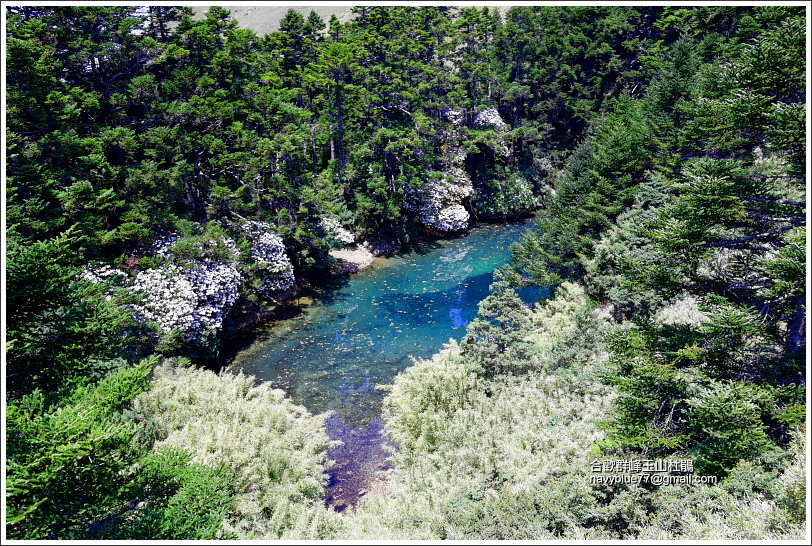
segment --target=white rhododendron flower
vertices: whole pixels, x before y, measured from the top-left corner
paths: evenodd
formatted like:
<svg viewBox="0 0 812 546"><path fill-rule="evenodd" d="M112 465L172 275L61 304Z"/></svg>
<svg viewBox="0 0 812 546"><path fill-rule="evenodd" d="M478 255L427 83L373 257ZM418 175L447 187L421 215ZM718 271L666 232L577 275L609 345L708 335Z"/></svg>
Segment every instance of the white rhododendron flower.
<svg viewBox="0 0 812 546"><path fill-rule="evenodd" d="M348 230L342 227L337 219L330 217L323 217L320 222L321 227L326 231L329 237L331 237L341 244L346 245L352 244L356 241L354 235Z"/></svg>
<svg viewBox="0 0 812 546"><path fill-rule="evenodd" d="M281 237L273 231L268 223L262 222L248 222L242 225L252 245L251 254L254 261L264 269L264 282L260 291L266 295L271 292L285 290L291 287L295 280L292 265L285 252L285 247Z"/></svg>

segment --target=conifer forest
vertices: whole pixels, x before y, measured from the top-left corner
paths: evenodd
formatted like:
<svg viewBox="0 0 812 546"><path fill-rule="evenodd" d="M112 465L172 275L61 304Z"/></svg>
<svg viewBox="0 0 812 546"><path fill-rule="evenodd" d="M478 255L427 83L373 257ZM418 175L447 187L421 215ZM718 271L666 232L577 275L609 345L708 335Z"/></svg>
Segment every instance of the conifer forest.
<svg viewBox="0 0 812 546"><path fill-rule="evenodd" d="M4 234L5 538L9 540L504 540L808 540L806 444L807 80L809 5L805 2L655 6L642 5L346 6L324 17L307 6L285 11L272 31L259 34L222 7L20 4L4 6L5 118ZM409 358L383 389L378 417L387 439L387 463L347 506L324 500L335 446L325 427L331 415L296 402L282 385L221 364L230 340L258 324L272 324L302 291L353 270L343 255L393 256L522 220L530 226L510 248L469 322L454 314L458 334L430 356ZM465 267L464 251L443 265Z"/></svg>

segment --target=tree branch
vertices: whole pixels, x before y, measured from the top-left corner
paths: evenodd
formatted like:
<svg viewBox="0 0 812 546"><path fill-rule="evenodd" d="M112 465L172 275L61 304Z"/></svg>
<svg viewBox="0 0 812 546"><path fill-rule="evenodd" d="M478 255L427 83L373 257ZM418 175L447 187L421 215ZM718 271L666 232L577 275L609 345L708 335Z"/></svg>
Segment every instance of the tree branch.
<svg viewBox="0 0 812 546"><path fill-rule="evenodd" d="M806 203L802 202L783 200L776 200L763 198L751 197L746 198L751 201L765 202L788 205L804 207L806 206Z"/></svg>
<svg viewBox="0 0 812 546"><path fill-rule="evenodd" d="M805 217L776 217L766 216L759 213L753 212L749 212L747 216L761 220L773 221L780 222L789 222L795 224L801 223L805 221Z"/></svg>
<svg viewBox="0 0 812 546"><path fill-rule="evenodd" d="M729 245L737 245L735 244L771 236L787 230L795 228L795 226L784 226L774 230L730 241L710 242L704 244L704 246L711 247L719 247L734 248ZM764 250L769 250L765 248Z"/></svg>
<svg viewBox="0 0 812 546"><path fill-rule="evenodd" d="M806 175L765 175L755 174L747 176L747 178L806 178Z"/></svg>

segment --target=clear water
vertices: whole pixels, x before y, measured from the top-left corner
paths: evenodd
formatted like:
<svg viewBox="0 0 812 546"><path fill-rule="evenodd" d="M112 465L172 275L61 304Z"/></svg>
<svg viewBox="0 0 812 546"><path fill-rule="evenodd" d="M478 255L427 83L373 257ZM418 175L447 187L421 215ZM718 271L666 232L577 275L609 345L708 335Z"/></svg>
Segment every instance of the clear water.
<svg viewBox="0 0 812 546"><path fill-rule="evenodd" d="M386 463L383 447L384 432L380 421L382 400L386 392L378 387L392 383L396 375L418 358L430 358L451 338L460 341L465 334L467 324L476 316L479 302L488 295L493 271L510 260L509 246L534 225L531 219L520 223L479 226L463 236L422 245L389 258L381 258L369 269L349 277L328 280L318 288L304 292L285 310L286 316L275 320L253 334L249 344L228 360L231 370L239 369L288 392L293 401L315 414L330 410L334 411L326 426L332 440L341 440L343 445L332 449L329 456L336 463L328 472L331 480L327 490L327 503L339 509L355 503ZM532 300L544 294L525 293L524 298Z"/></svg>
<svg viewBox="0 0 812 546"><path fill-rule="evenodd" d="M380 403L385 392L374 387L391 383L398 372L411 365L413 358L429 358L451 338L461 341L467 324L476 316L478 303L488 295L493 271L510 260L508 246L529 229L532 221L475 228L466 236L432 242L392 257L379 259L372 268L347 278L329 280L317 289L306 291L294 303L293 316L274 321L257 333L252 344L236 354L230 362L231 369L240 369L287 391L295 403L303 405L314 414L333 409L348 425L361 426L380 416Z"/></svg>

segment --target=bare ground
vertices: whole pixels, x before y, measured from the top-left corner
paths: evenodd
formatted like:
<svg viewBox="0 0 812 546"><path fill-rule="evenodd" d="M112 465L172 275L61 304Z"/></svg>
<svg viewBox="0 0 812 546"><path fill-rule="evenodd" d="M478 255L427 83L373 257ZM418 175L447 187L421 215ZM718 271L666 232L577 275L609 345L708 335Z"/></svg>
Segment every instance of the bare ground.
<svg viewBox="0 0 812 546"><path fill-rule="evenodd" d="M374 263L375 257L369 247L365 245L358 245L353 248L346 248L335 250L331 250L329 254L336 259L336 263L331 266L330 270L333 275L346 275L358 272L369 267Z"/></svg>

